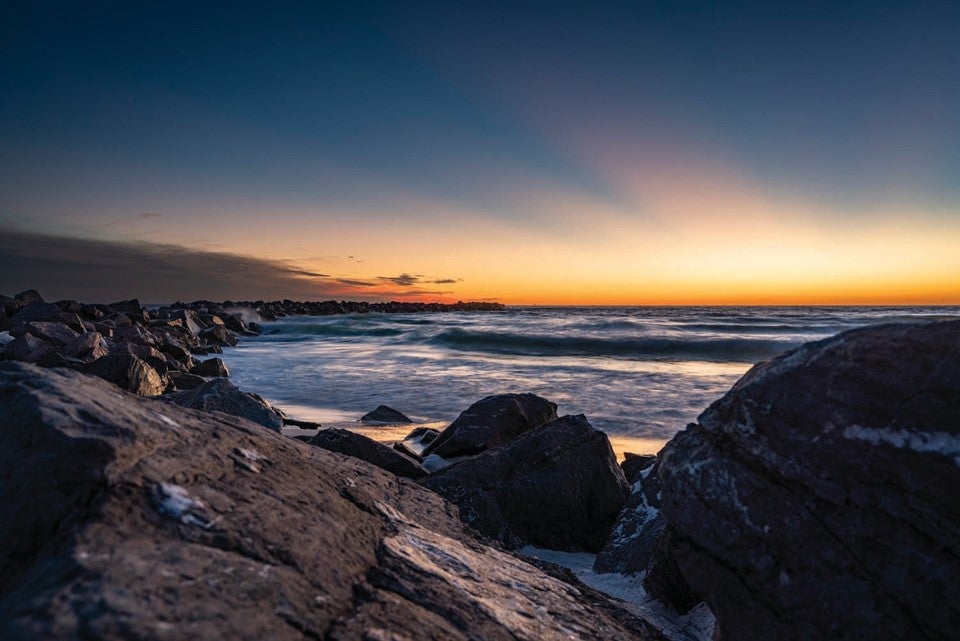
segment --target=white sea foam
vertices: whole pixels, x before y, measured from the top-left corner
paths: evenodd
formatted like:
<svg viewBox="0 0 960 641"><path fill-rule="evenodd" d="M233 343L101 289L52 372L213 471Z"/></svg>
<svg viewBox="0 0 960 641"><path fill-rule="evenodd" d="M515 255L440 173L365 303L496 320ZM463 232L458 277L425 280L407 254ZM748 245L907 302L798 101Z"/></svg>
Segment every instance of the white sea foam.
<svg viewBox="0 0 960 641"><path fill-rule="evenodd" d="M705 604L700 604L685 615L676 615L670 608L650 597L642 585L642 574L631 576L616 573L598 574L592 569L597 555L586 553L572 553L527 546L518 550L521 554L568 568L586 585L615 599L619 600L627 610L646 621L661 631L670 641L711 641L716 618Z"/></svg>

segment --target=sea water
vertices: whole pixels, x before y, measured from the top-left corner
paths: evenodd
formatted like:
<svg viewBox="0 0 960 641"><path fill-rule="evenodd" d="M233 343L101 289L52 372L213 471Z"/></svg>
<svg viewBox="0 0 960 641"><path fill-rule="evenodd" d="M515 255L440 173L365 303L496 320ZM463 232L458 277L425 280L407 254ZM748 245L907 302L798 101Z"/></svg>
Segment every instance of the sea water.
<svg viewBox="0 0 960 641"><path fill-rule="evenodd" d="M509 392L534 392L557 403L559 414L585 414L593 426L608 433L617 449L653 451L693 420L711 403L724 394L752 365L806 342L819 340L849 329L879 323L960 318L958 307L513 307L498 312L414 314L359 314L319 317L288 317L264 325L263 336L247 338L224 354L233 382L242 389L257 392L295 417L327 423L351 422L380 404L386 404L421 422L448 422L472 403L488 395Z"/></svg>

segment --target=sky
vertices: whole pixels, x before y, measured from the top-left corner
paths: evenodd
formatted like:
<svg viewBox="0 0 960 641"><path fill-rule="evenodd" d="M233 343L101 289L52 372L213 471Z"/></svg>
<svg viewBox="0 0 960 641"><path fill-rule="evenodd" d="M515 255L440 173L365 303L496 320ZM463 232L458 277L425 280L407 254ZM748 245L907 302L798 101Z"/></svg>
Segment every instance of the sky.
<svg viewBox="0 0 960 641"><path fill-rule="evenodd" d="M35 287L48 298L173 300L220 299L494 300L519 304L960 304L960 2L578 2L348 3L18 2L4 7L0 40L0 293Z"/></svg>

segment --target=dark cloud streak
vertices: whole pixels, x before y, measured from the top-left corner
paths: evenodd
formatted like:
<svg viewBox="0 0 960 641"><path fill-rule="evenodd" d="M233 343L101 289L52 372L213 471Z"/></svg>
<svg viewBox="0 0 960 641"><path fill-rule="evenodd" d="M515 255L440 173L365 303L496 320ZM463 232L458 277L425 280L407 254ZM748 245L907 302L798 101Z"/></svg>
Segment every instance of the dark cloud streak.
<svg viewBox="0 0 960 641"><path fill-rule="evenodd" d="M285 262L226 253L201 251L178 246L139 242L118 242L56 236L25 232L0 230L0 292L12 294L28 288L36 288L49 300L66 299L99 302L135 297L145 302L164 303L178 300L223 299L244 300L290 298L304 300L313 300L345 297L360 300L380 300L386 297L408 294L388 292L366 295L357 288L378 286L367 281L329 278L323 274L302 269Z"/></svg>

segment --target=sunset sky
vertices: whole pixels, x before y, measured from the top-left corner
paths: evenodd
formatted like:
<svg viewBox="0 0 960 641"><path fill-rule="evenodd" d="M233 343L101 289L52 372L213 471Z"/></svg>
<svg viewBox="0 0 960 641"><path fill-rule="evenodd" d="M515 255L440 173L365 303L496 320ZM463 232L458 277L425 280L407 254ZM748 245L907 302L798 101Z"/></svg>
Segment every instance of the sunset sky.
<svg viewBox="0 0 960 641"><path fill-rule="evenodd" d="M337 4L153 2L23 3L2 10L0 42L0 294L36 286L46 297L103 300L137 296L150 302L202 298L497 300L510 304L769 304L960 303L960 2L722 3L713 2L359 3Z"/></svg>

